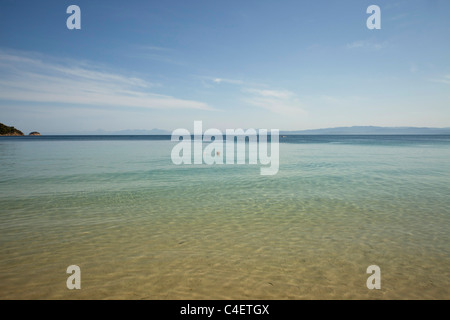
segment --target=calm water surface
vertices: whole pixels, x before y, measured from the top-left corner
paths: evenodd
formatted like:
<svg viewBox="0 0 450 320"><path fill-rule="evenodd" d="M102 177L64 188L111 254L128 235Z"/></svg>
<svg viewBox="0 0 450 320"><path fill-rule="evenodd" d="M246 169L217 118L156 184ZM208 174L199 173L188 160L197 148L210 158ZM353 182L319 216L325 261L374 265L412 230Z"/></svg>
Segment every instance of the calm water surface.
<svg viewBox="0 0 450 320"><path fill-rule="evenodd" d="M43 137L0 137L0 299L450 299L450 136L290 136L280 139L280 170L275 176L260 176L260 165L173 165L170 156L174 144L167 136L109 136ZM81 290L68 290L66 268L74 264L81 267ZM374 264L381 268L381 290L368 290L366 268Z"/></svg>

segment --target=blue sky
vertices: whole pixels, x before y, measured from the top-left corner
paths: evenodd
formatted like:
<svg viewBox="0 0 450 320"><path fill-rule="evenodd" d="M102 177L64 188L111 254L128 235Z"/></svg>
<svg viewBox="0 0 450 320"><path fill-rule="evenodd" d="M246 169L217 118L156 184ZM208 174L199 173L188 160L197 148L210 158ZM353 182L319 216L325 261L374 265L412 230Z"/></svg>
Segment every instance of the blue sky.
<svg viewBox="0 0 450 320"><path fill-rule="evenodd" d="M258 128L294 130L357 125L450 127L450 1L428 0L263 1L133 1L41 1L1 0L0 7L0 121L25 131L58 132L103 130L192 128L194 120L202 120L204 128ZM81 30L68 30L66 7L76 3L81 9ZM373 3L381 8L381 30L368 30L366 8Z"/></svg>

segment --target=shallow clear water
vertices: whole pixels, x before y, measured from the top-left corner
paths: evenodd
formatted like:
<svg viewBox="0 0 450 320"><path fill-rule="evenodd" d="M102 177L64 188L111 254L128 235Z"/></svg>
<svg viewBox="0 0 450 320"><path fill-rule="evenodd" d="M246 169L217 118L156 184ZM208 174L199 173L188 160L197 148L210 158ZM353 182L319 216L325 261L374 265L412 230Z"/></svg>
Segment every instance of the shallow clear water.
<svg viewBox="0 0 450 320"><path fill-rule="evenodd" d="M2 137L0 141L0 299L450 299L450 136L305 136L280 138L280 170L275 176L260 176L260 165L173 165L170 156L174 144L164 137ZM375 264L381 268L381 290L370 290L366 287L367 267ZM81 267L81 290L68 290L66 268L74 264Z"/></svg>

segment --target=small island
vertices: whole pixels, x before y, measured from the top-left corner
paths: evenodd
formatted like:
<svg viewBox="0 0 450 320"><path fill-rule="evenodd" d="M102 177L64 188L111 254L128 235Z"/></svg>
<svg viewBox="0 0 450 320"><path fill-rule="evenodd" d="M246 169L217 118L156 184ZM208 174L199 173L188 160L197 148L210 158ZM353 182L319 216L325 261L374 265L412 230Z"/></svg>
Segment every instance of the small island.
<svg viewBox="0 0 450 320"><path fill-rule="evenodd" d="M12 126L7 126L1 123L0 124L0 136L22 136L24 135L23 132L17 129Z"/></svg>
<svg viewBox="0 0 450 320"><path fill-rule="evenodd" d="M30 133L29 132L29 136L39 136L42 134L38 133L40 132L34 131Z"/></svg>

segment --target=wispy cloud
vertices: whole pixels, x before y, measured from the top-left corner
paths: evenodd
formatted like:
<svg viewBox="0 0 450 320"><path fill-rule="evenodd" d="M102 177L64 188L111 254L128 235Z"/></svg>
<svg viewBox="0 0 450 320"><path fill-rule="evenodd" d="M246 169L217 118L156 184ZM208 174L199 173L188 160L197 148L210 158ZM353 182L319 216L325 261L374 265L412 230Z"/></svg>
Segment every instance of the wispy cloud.
<svg viewBox="0 0 450 320"><path fill-rule="evenodd" d="M380 50L386 48L388 44L389 43L385 42L380 43L367 40L360 40L362 41L357 41L347 44L347 48L352 49L361 49L376 50Z"/></svg>
<svg viewBox="0 0 450 320"><path fill-rule="evenodd" d="M279 114L289 116L301 116L306 114L303 104L299 100L294 93L287 90L258 89L251 88L247 88L242 91L248 95L248 96L244 98L244 102L270 111Z"/></svg>
<svg viewBox="0 0 450 320"><path fill-rule="evenodd" d="M50 57L35 57L27 53L8 53L0 50L0 99L17 101L48 102L67 104L76 104L96 106L114 106L148 108L173 108L210 110L214 109L202 102L181 99L148 91L158 86L140 78L102 70L95 65L84 62L55 60Z"/></svg>
<svg viewBox="0 0 450 320"><path fill-rule="evenodd" d="M416 65L418 64L412 63L410 65L410 73L414 74L418 72L419 70L418 66Z"/></svg>
<svg viewBox="0 0 450 320"><path fill-rule="evenodd" d="M258 107L279 115L296 116L300 116L306 114L303 104L300 102L295 93L282 89L271 89L268 85L251 81L247 81L235 79L216 77L200 77L208 82L207 87L216 86L223 84L228 84L236 86L241 96L241 102L245 103L245 104Z"/></svg>
<svg viewBox="0 0 450 320"><path fill-rule="evenodd" d="M212 89L216 88L218 89L222 87L224 85L230 86L231 90L233 85L238 87L238 88L242 86L246 83L244 80L227 78L221 77L216 77L200 75L192 75L193 78L200 81L203 88Z"/></svg>
<svg viewBox="0 0 450 320"><path fill-rule="evenodd" d="M439 78L429 79L427 80L433 82L442 83L450 85L450 74L446 75L445 75Z"/></svg>
<svg viewBox="0 0 450 320"><path fill-rule="evenodd" d="M232 84L241 85L243 84L243 81L241 80L228 79L222 78L214 78L213 81L214 82L219 84L222 83Z"/></svg>
<svg viewBox="0 0 450 320"><path fill-rule="evenodd" d="M292 92L285 90L279 90L259 89L247 89L246 91L257 95L262 97L279 99L286 100L293 98L295 96Z"/></svg>
<svg viewBox="0 0 450 320"><path fill-rule="evenodd" d="M130 58L146 60L152 60L156 62L161 62L178 66L186 66L187 64L179 54L177 51L171 48L152 45L133 45L131 50L127 50L123 55Z"/></svg>
<svg viewBox="0 0 450 320"><path fill-rule="evenodd" d="M199 78L210 83L211 84L226 84L239 85L239 86L244 84L244 81L242 80L237 79L233 79L218 77L202 76L198 76L198 78Z"/></svg>
<svg viewBox="0 0 450 320"><path fill-rule="evenodd" d="M315 100L322 105L330 105L338 107L339 106L349 106L354 105L357 103L363 103L367 100L363 97L355 95L347 96L338 96L322 95L317 97L316 96Z"/></svg>

